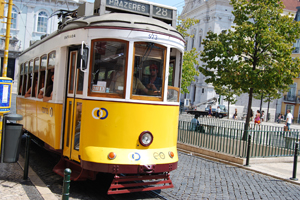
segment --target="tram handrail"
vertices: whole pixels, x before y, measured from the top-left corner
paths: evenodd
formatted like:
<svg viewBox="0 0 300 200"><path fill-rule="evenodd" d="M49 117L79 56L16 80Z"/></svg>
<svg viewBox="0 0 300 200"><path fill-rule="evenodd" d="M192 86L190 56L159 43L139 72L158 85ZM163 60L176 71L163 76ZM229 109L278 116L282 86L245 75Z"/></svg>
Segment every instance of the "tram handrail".
<svg viewBox="0 0 300 200"><path fill-rule="evenodd" d="M80 65L80 70L85 73L87 70L85 69L84 71L82 67L83 63L82 65L83 61L83 58L82 60L83 55L83 51L85 42L83 41L82 40L81 48L81 52Z"/></svg>

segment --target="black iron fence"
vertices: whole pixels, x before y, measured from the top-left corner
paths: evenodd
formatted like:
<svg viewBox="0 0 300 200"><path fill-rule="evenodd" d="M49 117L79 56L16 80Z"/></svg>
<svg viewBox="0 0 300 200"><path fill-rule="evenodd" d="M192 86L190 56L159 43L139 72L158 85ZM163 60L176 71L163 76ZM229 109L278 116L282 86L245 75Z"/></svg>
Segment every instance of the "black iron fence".
<svg viewBox="0 0 300 200"><path fill-rule="evenodd" d="M222 120L203 118L206 120L201 120L199 125L184 121L179 121L178 140L180 142L228 154L240 157L246 157L247 141L248 136L250 133L252 137L251 146L251 157L272 157L293 156L295 144L295 142L299 141L299 130L284 131L282 127L275 127L264 125L254 127L253 125L248 128L250 129L244 132L244 124L237 122Z"/></svg>

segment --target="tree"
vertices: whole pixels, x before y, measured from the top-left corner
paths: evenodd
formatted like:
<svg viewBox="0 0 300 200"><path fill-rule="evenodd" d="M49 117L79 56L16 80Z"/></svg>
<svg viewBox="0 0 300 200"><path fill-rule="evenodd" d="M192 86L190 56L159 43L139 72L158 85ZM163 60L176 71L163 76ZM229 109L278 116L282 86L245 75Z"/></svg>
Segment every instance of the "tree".
<svg viewBox="0 0 300 200"><path fill-rule="evenodd" d="M254 90L253 96L255 99L259 99L264 102L268 102L267 113L268 116L269 111L269 107L270 103L271 102L275 100L280 98L283 91L282 92L278 91L266 91L262 90L256 91ZM261 106L260 108L260 112L262 110ZM266 121L268 121L268 117L266 119ZM261 103L262 105L262 102Z"/></svg>
<svg viewBox="0 0 300 200"><path fill-rule="evenodd" d="M230 107L230 103L234 104L238 100L234 97L237 95L238 97L241 93L241 91L234 91L231 86L228 86L220 85L219 82L213 84L215 90L218 95L219 93L219 96L223 96L225 97L224 100L228 102L228 108L227 115L229 119Z"/></svg>
<svg viewBox="0 0 300 200"><path fill-rule="evenodd" d="M264 90L272 93L275 91L287 91L289 87L293 82L293 78L297 77L299 73L299 67L300 62L298 58L292 59L291 54L293 49L293 44L300 35L300 24L291 17L282 14L284 6L282 2L277 0L231 0L231 4L233 8L234 21L235 25L232 30L223 31L219 34L209 32L206 38L203 42L204 46L204 50L201 54L201 60L207 64L199 69L204 75L210 77L205 81L213 83L221 82L225 85L231 85L233 90L240 90L245 93L249 94L248 108L246 121L244 129L245 130L243 139L246 140L246 130L248 130L252 101L252 97L254 90Z"/></svg>
<svg viewBox="0 0 300 200"><path fill-rule="evenodd" d="M199 76L199 72L195 67L195 65L199 65L198 60L199 54L196 50L196 48L194 48L189 51L185 51L183 55L182 73L181 88L181 93L189 93L187 87L192 84L190 83L195 80L195 76ZM189 37L193 38L195 36L193 35L188 33L187 30L192 26L199 22L199 20L195 19L188 18L186 19L179 17L178 20L177 31L178 31L182 34L184 38Z"/></svg>

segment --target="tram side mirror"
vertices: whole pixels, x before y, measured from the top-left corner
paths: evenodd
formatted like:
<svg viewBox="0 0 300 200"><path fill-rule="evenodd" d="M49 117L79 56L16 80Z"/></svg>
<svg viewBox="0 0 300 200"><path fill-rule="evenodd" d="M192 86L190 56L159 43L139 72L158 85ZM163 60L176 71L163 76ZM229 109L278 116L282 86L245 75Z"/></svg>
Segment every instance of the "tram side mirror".
<svg viewBox="0 0 300 200"><path fill-rule="evenodd" d="M86 68L87 70L88 54L89 50L88 47L87 47L83 44L79 50L78 57L78 61L79 65L78 63L77 68L78 68L82 71L85 72Z"/></svg>

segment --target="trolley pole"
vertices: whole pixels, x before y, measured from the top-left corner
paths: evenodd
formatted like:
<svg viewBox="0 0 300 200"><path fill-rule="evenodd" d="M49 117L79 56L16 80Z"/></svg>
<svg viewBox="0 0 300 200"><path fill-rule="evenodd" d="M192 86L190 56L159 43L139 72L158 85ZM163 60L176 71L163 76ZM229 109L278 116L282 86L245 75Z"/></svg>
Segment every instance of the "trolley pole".
<svg viewBox="0 0 300 200"><path fill-rule="evenodd" d="M6 25L5 45L4 56L2 77L7 77L7 67L8 59L9 43L10 35L11 19L11 15L13 3L13 0L9 0L8 6L7 23L6 22L7 26Z"/></svg>
<svg viewBox="0 0 300 200"><path fill-rule="evenodd" d="M70 182L71 169L67 168L64 171L64 175L63 190L62 200L69 200L69 196L70 184L71 180Z"/></svg>
<svg viewBox="0 0 300 200"><path fill-rule="evenodd" d="M11 16L12 8L13 4L13 0L9 0L8 6L8 10L6 26L5 45L4 56L2 77L7 77L7 66L8 60L9 42L10 34ZM6 112L1 112L0 110L0 153L1 151L2 141L1 141L3 129L2 131L3 124L3 120L4 114ZM0 0L0 18L3 18L4 8L4 4L7 4L3 1L5 0Z"/></svg>

